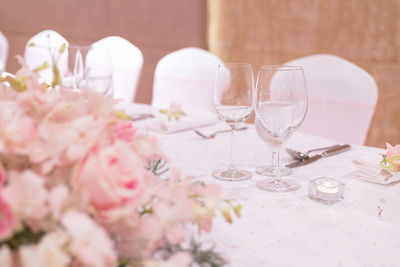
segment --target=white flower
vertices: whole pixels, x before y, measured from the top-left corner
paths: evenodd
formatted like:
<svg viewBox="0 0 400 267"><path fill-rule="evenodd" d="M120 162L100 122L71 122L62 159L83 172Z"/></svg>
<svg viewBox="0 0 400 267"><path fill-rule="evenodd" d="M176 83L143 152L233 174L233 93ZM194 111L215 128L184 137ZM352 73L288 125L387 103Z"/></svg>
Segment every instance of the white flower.
<svg viewBox="0 0 400 267"><path fill-rule="evenodd" d="M154 261L149 261L144 263L144 267L189 267L192 262L192 257L189 253L185 252L178 252L170 257L168 260L160 262Z"/></svg>
<svg viewBox="0 0 400 267"><path fill-rule="evenodd" d="M50 205L52 216L54 220L58 220L66 204L68 199L69 193L68 187L65 185L58 185L51 189L49 198L50 202Z"/></svg>
<svg viewBox="0 0 400 267"><path fill-rule="evenodd" d="M45 219L49 212L48 202L49 194L44 184L44 178L32 171L28 170L23 172L12 172L10 175L9 183L3 188L4 198L11 206L19 218L23 219L34 231L42 228L46 222Z"/></svg>
<svg viewBox="0 0 400 267"><path fill-rule="evenodd" d="M98 225L86 214L74 211L68 211L62 218L62 223L67 230L71 237L70 250L77 260L85 266L92 267L108 267L117 265L117 257L113 247L113 244L109 237L102 227Z"/></svg>
<svg viewBox="0 0 400 267"><path fill-rule="evenodd" d="M57 231L48 234L43 237L39 244L35 245L30 245L24 246L20 248L20 254L21 262L23 267L67 267L71 262L71 258L65 250L65 245L68 241L68 237L66 233L61 231Z"/></svg>
<svg viewBox="0 0 400 267"><path fill-rule="evenodd" d="M11 252L8 246L4 245L0 248L0 266L5 267L12 267L13 265L12 261L12 257Z"/></svg>

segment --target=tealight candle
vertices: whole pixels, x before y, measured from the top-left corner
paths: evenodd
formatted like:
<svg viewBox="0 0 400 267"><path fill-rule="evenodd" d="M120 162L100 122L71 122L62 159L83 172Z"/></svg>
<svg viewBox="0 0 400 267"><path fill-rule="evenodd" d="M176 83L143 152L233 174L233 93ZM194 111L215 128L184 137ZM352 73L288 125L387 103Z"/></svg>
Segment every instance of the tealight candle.
<svg viewBox="0 0 400 267"><path fill-rule="evenodd" d="M321 177L311 180L309 186L309 197L317 201L327 204L332 204L342 199L344 191L344 183L338 180L326 177Z"/></svg>

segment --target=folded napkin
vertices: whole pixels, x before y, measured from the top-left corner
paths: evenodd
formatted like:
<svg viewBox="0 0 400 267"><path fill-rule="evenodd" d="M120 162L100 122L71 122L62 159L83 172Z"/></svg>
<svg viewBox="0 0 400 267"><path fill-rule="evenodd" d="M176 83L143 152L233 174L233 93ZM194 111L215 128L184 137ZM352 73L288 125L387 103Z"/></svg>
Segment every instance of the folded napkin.
<svg viewBox="0 0 400 267"><path fill-rule="evenodd" d="M156 116L148 123L148 128L151 130L164 133L170 133L182 131L214 124L218 122L218 118L216 114L212 112L206 110L196 109L186 109L183 115L181 115L177 118L166 113L161 113L159 110L152 115Z"/></svg>
<svg viewBox="0 0 400 267"><path fill-rule="evenodd" d="M400 173L393 173L383 168L378 164L363 160L354 160L353 163L358 170L353 173L354 176L359 179L379 184L386 185L400 180Z"/></svg>
<svg viewBox="0 0 400 267"><path fill-rule="evenodd" d="M131 117L135 125L146 128L153 131L164 133L172 133L205 126L217 123L219 121L216 113L207 110L195 108L189 108L185 107L182 111L179 107L175 110L171 109L160 109L146 104L132 103L124 101L120 101L116 106L116 110L123 110L127 115ZM146 119L136 119L141 117ZM152 117L145 115L150 115L151 113Z"/></svg>

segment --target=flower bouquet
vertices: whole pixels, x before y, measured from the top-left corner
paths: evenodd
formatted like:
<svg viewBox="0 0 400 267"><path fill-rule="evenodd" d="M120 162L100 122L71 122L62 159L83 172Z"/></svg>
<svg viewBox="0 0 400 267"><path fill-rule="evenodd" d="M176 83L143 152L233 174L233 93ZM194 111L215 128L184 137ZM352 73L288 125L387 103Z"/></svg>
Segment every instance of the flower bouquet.
<svg viewBox="0 0 400 267"><path fill-rule="evenodd" d="M189 225L194 225L199 232L211 230L213 217L219 209L228 222L232 222L231 210L239 217L240 207L224 200L219 186L194 183L188 178L181 177L178 171L171 169L166 180L159 178L160 168L168 159L160 149L156 139L139 133L123 112L114 110L115 100L86 89L79 93L60 87L53 89L39 82L37 71L31 71L19 57L22 68L12 77L1 78L0 87L0 267L46 267L88 266L93 267L127 266L221 266L225 261L212 250L204 250L196 241L188 242L185 233Z"/></svg>
<svg viewBox="0 0 400 267"><path fill-rule="evenodd" d="M387 143L386 144L387 150L386 155L383 155L383 158L380 164L382 167L392 172L400 172L400 145L398 145L392 146L391 144Z"/></svg>

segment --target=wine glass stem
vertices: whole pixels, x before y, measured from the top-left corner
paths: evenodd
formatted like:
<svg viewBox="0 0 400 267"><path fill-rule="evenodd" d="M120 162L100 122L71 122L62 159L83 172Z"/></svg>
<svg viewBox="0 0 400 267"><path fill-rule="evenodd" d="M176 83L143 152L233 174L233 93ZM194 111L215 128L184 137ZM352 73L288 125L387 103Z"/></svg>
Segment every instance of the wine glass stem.
<svg viewBox="0 0 400 267"><path fill-rule="evenodd" d="M280 164L280 153L282 144L280 143L276 144L275 143L273 150L272 157L274 169L274 181L276 185L278 185L281 179Z"/></svg>
<svg viewBox="0 0 400 267"><path fill-rule="evenodd" d="M278 170L276 165L275 165L277 161L277 158L278 154L276 150L276 146L274 144L273 149L271 154L271 158L270 165L272 167L272 171L274 174L275 176L275 172Z"/></svg>
<svg viewBox="0 0 400 267"><path fill-rule="evenodd" d="M234 127L231 126L231 137L230 152L230 156L228 168L230 170L236 170L236 160L234 154L234 147L235 131Z"/></svg>

